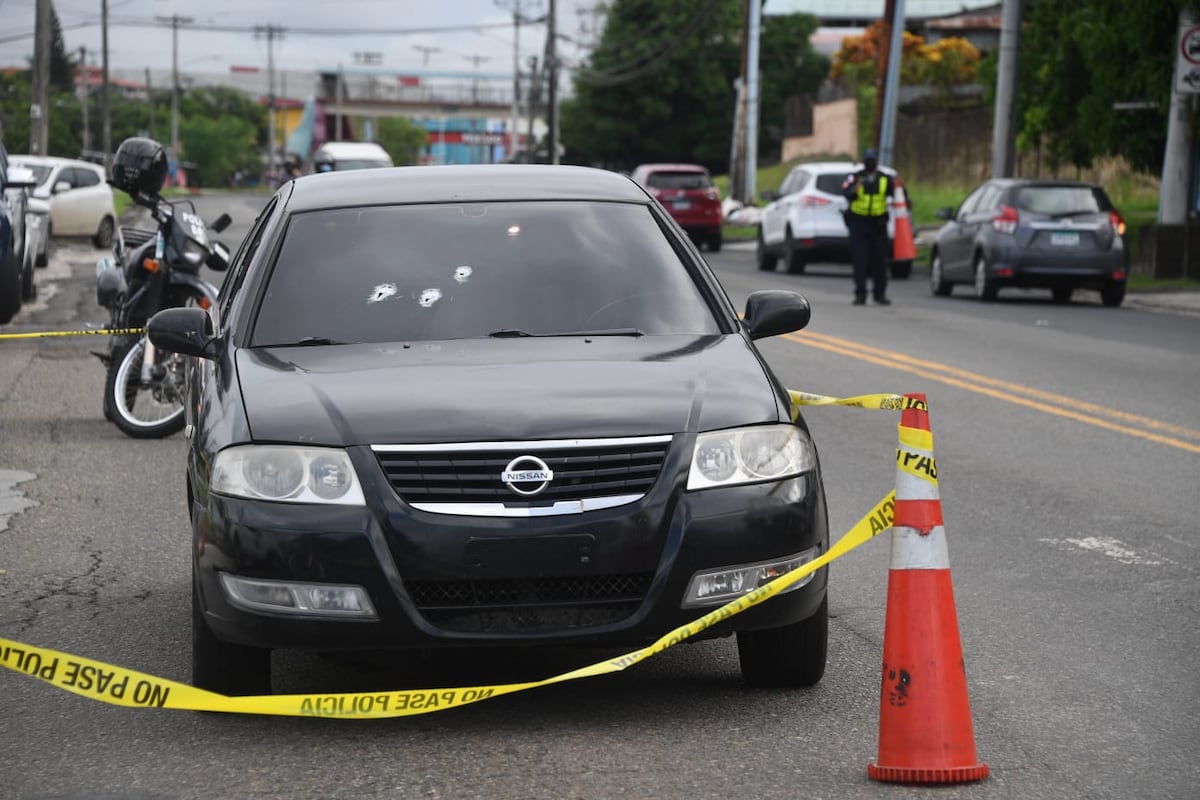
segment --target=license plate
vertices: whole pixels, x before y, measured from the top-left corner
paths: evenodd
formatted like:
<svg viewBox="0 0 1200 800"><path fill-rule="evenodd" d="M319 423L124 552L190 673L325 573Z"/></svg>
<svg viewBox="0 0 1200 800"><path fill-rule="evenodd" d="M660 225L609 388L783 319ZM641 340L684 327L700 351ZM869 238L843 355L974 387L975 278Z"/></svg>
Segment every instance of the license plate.
<svg viewBox="0 0 1200 800"><path fill-rule="evenodd" d="M1079 232L1052 232L1050 236L1050 244L1056 246L1077 246L1079 243Z"/></svg>
<svg viewBox="0 0 1200 800"><path fill-rule="evenodd" d="M691 202L686 200L682 201L674 201L671 206L676 210L688 210L691 206Z"/></svg>

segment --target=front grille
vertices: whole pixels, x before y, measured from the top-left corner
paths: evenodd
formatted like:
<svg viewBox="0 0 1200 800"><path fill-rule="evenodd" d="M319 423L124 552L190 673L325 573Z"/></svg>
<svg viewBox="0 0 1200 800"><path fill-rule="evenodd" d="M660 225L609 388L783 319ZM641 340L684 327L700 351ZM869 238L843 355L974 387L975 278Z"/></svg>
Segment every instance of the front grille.
<svg viewBox="0 0 1200 800"><path fill-rule="evenodd" d="M585 441L562 447L549 443L476 446L464 445L460 451L439 446L424 450L416 446L393 450L384 445L376 448L378 460L394 490L406 503L495 503L519 501L545 503L622 495L644 495L653 486L661 470L670 443L666 436L643 440L621 440L615 444L592 444ZM532 498L518 495L501 482L501 474L510 463L521 456L536 456L545 462L555 476L546 489Z"/></svg>
<svg viewBox="0 0 1200 800"><path fill-rule="evenodd" d="M417 609L429 623L444 630L468 633L526 633L564 631L619 622L631 616L639 608L653 577L652 573L546 578L501 579L470 581L412 581L404 583Z"/></svg>

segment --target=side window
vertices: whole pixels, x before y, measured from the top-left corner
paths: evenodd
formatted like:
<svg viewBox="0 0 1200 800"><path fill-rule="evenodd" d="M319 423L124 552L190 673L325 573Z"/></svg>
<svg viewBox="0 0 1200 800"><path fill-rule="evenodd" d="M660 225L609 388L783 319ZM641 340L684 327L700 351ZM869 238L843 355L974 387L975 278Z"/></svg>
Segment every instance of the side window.
<svg viewBox="0 0 1200 800"><path fill-rule="evenodd" d="M957 217L961 219L975 210L984 192L988 189L987 185L978 188L967 197L958 209Z"/></svg>
<svg viewBox="0 0 1200 800"><path fill-rule="evenodd" d="M234 298L243 282L250 263L251 263L261 241L266 224L273 214L279 200L275 196L258 216L254 224L242 242L236 254L232 257L230 266L219 292L219 318L222 329L228 326L228 314Z"/></svg>
<svg viewBox="0 0 1200 800"><path fill-rule="evenodd" d="M1000 187L995 185L988 186L974 209L974 213L986 213L991 211L996 207L1001 191Z"/></svg>
<svg viewBox="0 0 1200 800"><path fill-rule="evenodd" d="M63 167L53 180L52 187L64 182L68 184L72 189L76 187L76 179L75 175L76 171L74 167Z"/></svg>
<svg viewBox="0 0 1200 800"><path fill-rule="evenodd" d="M94 186L99 184L99 178L97 174L91 170L82 168L75 168L75 178L72 185L78 188Z"/></svg>

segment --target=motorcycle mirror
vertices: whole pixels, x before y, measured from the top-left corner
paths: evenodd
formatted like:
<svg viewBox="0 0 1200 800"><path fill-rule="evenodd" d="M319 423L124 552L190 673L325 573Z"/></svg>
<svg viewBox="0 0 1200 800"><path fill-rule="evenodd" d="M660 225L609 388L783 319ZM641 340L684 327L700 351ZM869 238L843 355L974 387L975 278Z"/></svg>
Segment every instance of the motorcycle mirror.
<svg viewBox="0 0 1200 800"><path fill-rule="evenodd" d="M211 251L205 263L212 271L223 272L228 269L230 262L230 252L227 246L217 240L210 244Z"/></svg>
<svg viewBox="0 0 1200 800"><path fill-rule="evenodd" d="M228 213L222 213L209 227L214 231L219 233L228 228L232 221L232 219Z"/></svg>

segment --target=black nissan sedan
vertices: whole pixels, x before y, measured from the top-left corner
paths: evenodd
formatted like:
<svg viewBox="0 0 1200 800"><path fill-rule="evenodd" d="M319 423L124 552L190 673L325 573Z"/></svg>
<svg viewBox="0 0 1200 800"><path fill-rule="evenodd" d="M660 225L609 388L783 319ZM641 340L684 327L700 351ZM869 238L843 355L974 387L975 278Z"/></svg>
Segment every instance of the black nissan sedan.
<svg viewBox="0 0 1200 800"><path fill-rule="evenodd" d="M815 558L829 546L825 498L816 449L804 422L753 340L799 329L810 319L807 300L792 292L754 292L740 317L689 238L641 187L617 173L579 167L493 165L399 168L306 176L285 184L267 204L233 258L216 308L164 310L149 322L149 337L160 348L192 356L187 389L187 494L193 531L193 683L229 695L269 693L271 649L338 651L517 645L639 646ZM786 592L705 632L737 636L743 678L751 686L812 686L824 674L827 634L826 573L823 568Z"/></svg>

